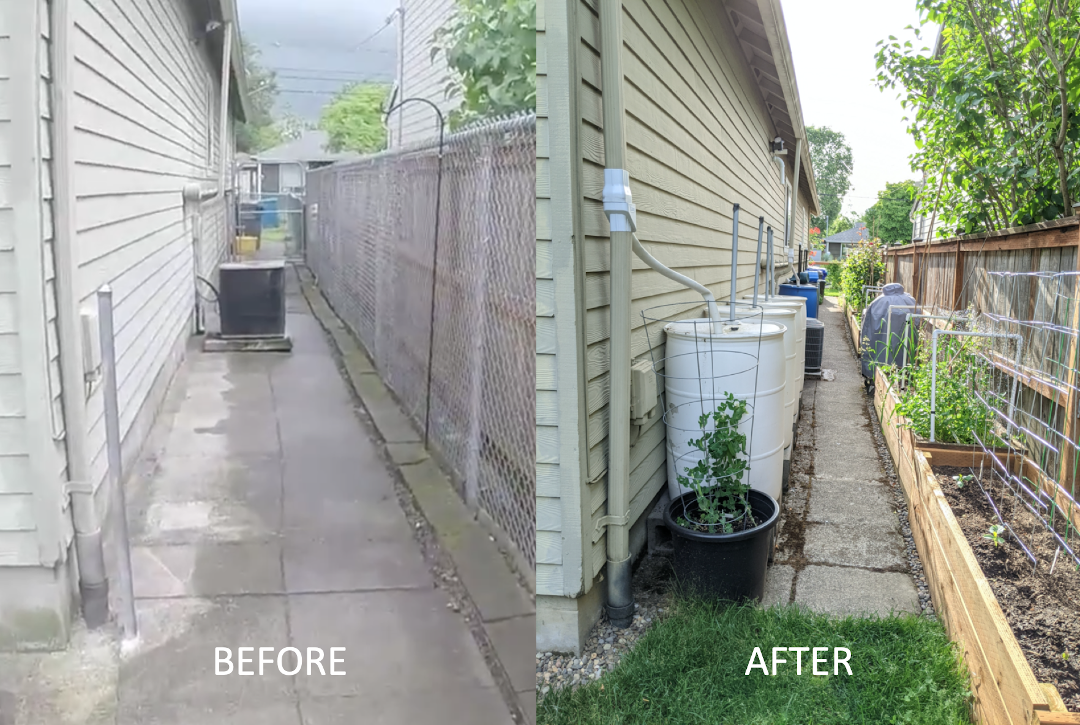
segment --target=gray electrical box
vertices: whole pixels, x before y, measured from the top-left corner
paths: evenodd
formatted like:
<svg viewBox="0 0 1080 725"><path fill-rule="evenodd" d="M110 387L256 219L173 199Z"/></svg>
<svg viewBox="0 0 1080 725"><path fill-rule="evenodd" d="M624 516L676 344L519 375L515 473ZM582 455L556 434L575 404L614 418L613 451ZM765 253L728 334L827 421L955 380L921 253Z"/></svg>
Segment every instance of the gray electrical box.
<svg viewBox="0 0 1080 725"><path fill-rule="evenodd" d="M657 414L658 396L656 377L651 361L647 360L635 362L631 367L631 422L635 425L642 425L648 422Z"/></svg>

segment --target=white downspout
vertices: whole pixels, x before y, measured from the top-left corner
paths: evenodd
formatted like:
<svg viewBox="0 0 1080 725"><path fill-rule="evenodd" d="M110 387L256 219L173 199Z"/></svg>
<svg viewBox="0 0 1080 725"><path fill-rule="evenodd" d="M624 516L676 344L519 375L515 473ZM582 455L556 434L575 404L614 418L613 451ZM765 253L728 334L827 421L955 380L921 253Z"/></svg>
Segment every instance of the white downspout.
<svg viewBox="0 0 1080 725"><path fill-rule="evenodd" d="M784 186L785 192L784 217L784 237L786 247L789 223L788 216L788 211L790 203L790 185L786 177L786 165L784 159L774 151L773 161L779 164L781 180ZM767 293L766 298L775 295L776 290L774 249L770 239L769 250L769 259L768 264ZM786 153L786 151L778 152L780 153Z"/></svg>
<svg viewBox="0 0 1080 725"><path fill-rule="evenodd" d="M661 264L644 249L636 235L636 210L629 185L629 173L624 169L625 155L624 109L622 98L623 73L621 64L622 40L622 0L600 0L603 135L605 147L605 164L603 198L604 210L610 225L610 359L609 448L607 513L598 524L606 524L607 558L607 612L612 626L623 629L630 625L633 615L629 542L630 374L630 326L632 251L655 271L698 292L705 299L711 320L719 322L719 314L714 295L703 285Z"/></svg>
<svg viewBox="0 0 1080 725"><path fill-rule="evenodd" d="M603 139L605 146L605 184L603 192L604 210L610 224L610 299L609 376L610 384L607 491L607 514L600 522L606 524L606 607L610 624L619 630L632 624L634 606L631 582L631 556L629 548L630 402L630 376L631 356L630 323L633 232L636 228L636 212L631 200L628 172L624 169L625 157L624 108L622 98L623 73L621 65L623 0L600 0Z"/></svg>
<svg viewBox="0 0 1080 725"><path fill-rule="evenodd" d="M71 36L74 22L71 15L70 0L53 0L51 15L52 59L52 100L53 250L56 279L55 287L64 427L64 440L67 462L67 483L79 576L80 604L84 619L89 628L100 627L108 621L108 587L100 523L95 502L87 440L86 379L83 362L80 300L76 293L79 268L76 249L75 196L72 177L74 165L72 146L74 123L71 109L73 97ZM127 515L122 510L111 515Z"/></svg>
<svg viewBox="0 0 1080 725"><path fill-rule="evenodd" d="M405 9L403 1L396 10L398 17L398 94L405 98L403 85L404 77L404 55L405 33ZM401 147L403 136L403 109L399 108L397 114L397 147Z"/></svg>
<svg viewBox="0 0 1080 725"><path fill-rule="evenodd" d="M797 223L798 193L799 183L799 179L801 168L801 160L802 138L796 140L795 158L793 178L794 187L789 185L790 195L790 220L788 236L786 241L789 248L794 249L794 230Z"/></svg>
<svg viewBox="0 0 1080 725"><path fill-rule="evenodd" d="M201 203L214 200L224 196L227 184L229 164L228 126L233 32L233 22L227 19L218 27L223 31L219 113L219 136L218 140L219 162L218 184L216 189L207 189L197 182L191 182L184 187L182 194L187 206L191 206L198 210ZM201 213L196 215L192 237L193 269L195 331L197 335L202 332L202 315L198 285L201 274L201 258L200 247L202 242ZM235 240L227 240L230 252L235 253ZM228 229L228 221L226 217L224 226ZM223 214L227 215L230 210L224 209Z"/></svg>
<svg viewBox="0 0 1080 725"><path fill-rule="evenodd" d="M188 183L184 188L183 195L185 200L191 202L203 202L213 200L224 194L227 185L228 171L228 130L233 24L230 20L222 23L220 27L224 35L223 44L220 90L219 119L219 162L218 185L216 189L207 189L197 182Z"/></svg>

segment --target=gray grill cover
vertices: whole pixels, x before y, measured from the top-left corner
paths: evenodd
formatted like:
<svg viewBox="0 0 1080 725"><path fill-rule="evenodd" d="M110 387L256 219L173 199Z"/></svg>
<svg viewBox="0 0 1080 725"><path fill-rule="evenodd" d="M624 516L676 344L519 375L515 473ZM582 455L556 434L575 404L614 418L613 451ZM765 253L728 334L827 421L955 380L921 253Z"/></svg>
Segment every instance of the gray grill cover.
<svg viewBox="0 0 1080 725"><path fill-rule="evenodd" d="M901 348L902 332L907 314L919 312L912 308L892 310L891 341L887 360L885 345L888 327L889 306L898 305L914 305L915 301L913 297L904 292L903 286L894 282L884 286L882 295L873 300L864 311L861 329L862 355L862 375L867 378L872 378L871 361L880 364L900 364L906 362L898 354Z"/></svg>

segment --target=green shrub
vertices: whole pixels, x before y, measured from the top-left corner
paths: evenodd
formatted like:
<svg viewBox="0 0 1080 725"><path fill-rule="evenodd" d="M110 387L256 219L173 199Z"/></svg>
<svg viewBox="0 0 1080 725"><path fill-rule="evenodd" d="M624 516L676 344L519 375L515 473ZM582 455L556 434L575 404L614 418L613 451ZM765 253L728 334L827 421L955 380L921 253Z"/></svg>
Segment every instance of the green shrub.
<svg viewBox="0 0 1080 725"><path fill-rule="evenodd" d="M992 380L988 367L977 353L977 340L945 336L938 340L935 409L935 438L936 442L976 445L981 441L987 445L1003 445L993 431L994 414L972 391L979 390L985 398ZM914 364L905 369L906 386L899 394L900 402L895 410L906 419L908 427L924 439L930 439L931 385L932 381L931 348L929 341L925 341L916 352ZM895 382L901 373L894 368L885 368L886 377Z"/></svg>
<svg viewBox="0 0 1080 725"><path fill-rule="evenodd" d="M867 302L863 292L863 285L879 285L883 283L886 269L880 242L876 239L871 241L862 241L849 251L841 263L841 284L843 296L849 307L860 314Z"/></svg>
<svg viewBox="0 0 1080 725"><path fill-rule="evenodd" d="M828 275L826 279L826 294L839 294L841 291L841 277L842 271L841 262L837 261L827 261L823 262L815 262L814 266L825 269Z"/></svg>

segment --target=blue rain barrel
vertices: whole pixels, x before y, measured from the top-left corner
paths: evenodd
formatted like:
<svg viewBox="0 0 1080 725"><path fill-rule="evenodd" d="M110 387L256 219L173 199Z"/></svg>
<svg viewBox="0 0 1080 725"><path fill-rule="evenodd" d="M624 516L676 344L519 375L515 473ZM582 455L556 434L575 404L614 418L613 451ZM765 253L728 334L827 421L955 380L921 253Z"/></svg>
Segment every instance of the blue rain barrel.
<svg viewBox="0 0 1080 725"><path fill-rule="evenodd" d="M278 202L277 198L265 198L261 201L262 213L262 228L276 228L279 226L278 211Z"/></svg>
<svg viewBox="0 0 1080 725"><path fill-rule="evenodd" d="M779 294L785 296L797 296L806 298L806 312L807 318L817 318L818 296L818 285L809 285L779 284Z"/></svg>

